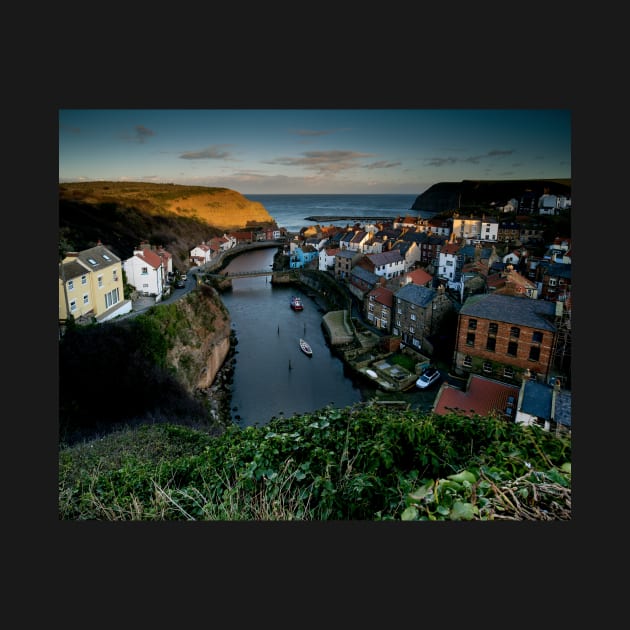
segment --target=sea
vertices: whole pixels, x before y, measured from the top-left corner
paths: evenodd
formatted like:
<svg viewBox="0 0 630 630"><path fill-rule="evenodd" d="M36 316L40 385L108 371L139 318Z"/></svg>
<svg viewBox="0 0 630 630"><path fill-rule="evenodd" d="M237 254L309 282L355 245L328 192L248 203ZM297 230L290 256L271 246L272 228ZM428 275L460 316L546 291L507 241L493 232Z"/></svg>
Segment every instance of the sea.
<svg viewBox="0 0 630 630"><path fill-rule="evenodd" d="M278 226L284 228L289 232L298 232L305 227L317 225L325 226L332 225L343 226L366 222L362 220L345 219L337 220L333 217L359 217L367 219L370 217L389 218L395 219L399 216L432 216L432 213L423 213L410 209L419 195L413 194L243 194L247 199L261 203L273 218ZM308 220L308 216L319 216L324 218L317 221ZM331 217L330 221L326 217Z"/></svg>

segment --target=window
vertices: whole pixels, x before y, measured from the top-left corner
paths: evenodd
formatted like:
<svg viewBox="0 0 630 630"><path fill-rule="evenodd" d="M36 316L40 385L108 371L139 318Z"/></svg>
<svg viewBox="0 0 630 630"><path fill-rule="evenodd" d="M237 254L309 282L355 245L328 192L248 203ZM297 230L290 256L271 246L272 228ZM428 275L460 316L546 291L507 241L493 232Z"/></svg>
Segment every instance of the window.
<svg viewBox="0 0 630 630"><path fill-rule="evenodd" d="M388 323L387 319L383 318L382 320L381 318L381 327L383 328L387 328L388 324Z"/></svg>
<svg viewBox="0 0 630 630"><path fill-rule="evenodd" d="M467 333L466 344L466 345L473 346L474 346L475 342L475 333Z"/></svg>
<svg viewBox="0 0 630 630"><path fill-rule="evenodd" d="M518 347L518 343L514 341L510 341L508 344L507 350L507 354L511 356L516 357L517 355Z"/></svg>
<svg viewBox="0 0 630 630"><path fill-rule="evenodd" d="M539 331L534 331L532 335L532 342L537 343L542 343L543 337L543 333Z"/></svg>
<svg viewBox="0 0 630 630"><path fill-rule="evenodd" d="M111 259L107 254L103 253L102 255L103 257L106 261L110 261Z"/></svg>
<svg viewBox="0 0 630 630"><path fill-rule="evenodd" d="M555 287L557 283L557 279L555 278L549 278L548 285L551 287Z"/></svg>
<svg viewBox="0 0 630 630"><path fill-rule="evenodd" d="M505 366L504 369L503 373L504 377L509 378L513 378L514 374L513 368L510 366Z"/></svg>
<svg viewBox="0 0 630 630"><path fill-rule="evenodd" d="M538 346L532 346L530 349L529 355L529 359L534 361L538 361L540 357L540 347Z"/></svg>
<svg viewBox="0 0 630 630"><path fill-rule="evenodd" d="M483 372L486 373L492 373L492 364L488 361L484 361L483 364Z"/></svg>
<svg viewBox="0 0 630 630"><path fill-rule="evenodd" d="M103 279L102 275L99 275L97 278L98 287L101 288L103 287Z"/></svg>
<svg viewBox="0 0 630 630"><path fill-rule="evenodd" d="M140 275L148 275L148 269L145 265L145 267L141 267L140 273L142 274Z"/></svg>
<svg viewBox="0 0 630 630"><path fill-rule="evenodd" d="M71 292L74 288L74 282L73 280L69 280L67 284L69 292L70 290Z"/></svg>
<svg viewBox="0 0 630 630"><path fill-rule="evenodd" d="M115 287L115 289L105 294L105 302L106 308L109 308L115 304L119 302L119 289Z"/></svg>
<svg viewBox="0 0 630 630"><path fill-rule="evenodd" d="M468 324L469 331L470 330L476 330L477 326L477 320L475 319L469 319Z"/></svg>
<svg viewBox="0 0 630 630"><path fill-rule="evenodd" d="M88 294L84 294L83 297L83 303L84 305L88 305L89 303L89 296Z"/></svg>
<svg viewBox="0 0 630 630"><path fill-rule="evenodd" d="M511 327L510 332L510 336L515 338L519 338L520 334L520 328L516 327Z"/></svg>
<svg viewBox="0 0 630 630"><path fill-rule="evenodd" d="M75 312L77 309L76 300L72 300L71 302L70 300L70 310L71 312Z"/></svg>
<svg viewBox="0 0 630 630"><path fill-rule="evenodd" d="M373 312L374 310L374 306L373 304L369 304L369 312Z"/></svg>
<svg viewBox="0 0 630 630"><path fill-rule="evenodd" d="M496 335L498 331L498 324L496 323L491 323L490 322L488 331L490 335Z"/></svg>
<svg viewBox="0 0 630 630"><path fill-rule="evenodd" d="M494 352L495 350L496 342L496 338L489 336L487 339L486 346L486 350Z"/></svg>
<svg viewBox="0 0 630 630"><path fill-rule="evenodd" d="M82 285L86 285L87 283L87 274L86 276L85 274L81 276L81 283Z"/></svg>
<svg viewBox="0 0 630 630"><path fill-rule="evenodd" d="M415 331L415 330L414 326L411 326L409 327L409 331L412 335Z"/></svg>
<svg viewBox="0 0 630 630"><path fill-rule="evenodd" d="M464 358L463 363L463 367L470 368L472 367L472 358L470 355L466 355Z"/></svg>
<svg viewBox="0 0 630 630"><path fill-rule="evenodd" d="M410 318L412 321L416 321L416 316L413 312L410 316Z"/></svg>

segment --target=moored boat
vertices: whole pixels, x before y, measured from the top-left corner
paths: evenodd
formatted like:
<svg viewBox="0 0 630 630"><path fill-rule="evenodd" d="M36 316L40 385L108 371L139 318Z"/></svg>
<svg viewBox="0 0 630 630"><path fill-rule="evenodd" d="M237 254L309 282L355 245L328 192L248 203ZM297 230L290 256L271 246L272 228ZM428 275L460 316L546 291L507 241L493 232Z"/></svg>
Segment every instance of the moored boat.
<svg viewBox="0 0 630 630"><path fill-rule="evenodd" d="M300 347L303 352L308 356L312 356L312 349L310 345L304 339L300 339L299 342Z"/></svg>
<svg viewBox="0 0 630 630"><path fill-rule="evenodd" d="M296 296L292 296L290 304L291 308L296 311L300 311L303 310L303 304L300 297Z"/></svg>

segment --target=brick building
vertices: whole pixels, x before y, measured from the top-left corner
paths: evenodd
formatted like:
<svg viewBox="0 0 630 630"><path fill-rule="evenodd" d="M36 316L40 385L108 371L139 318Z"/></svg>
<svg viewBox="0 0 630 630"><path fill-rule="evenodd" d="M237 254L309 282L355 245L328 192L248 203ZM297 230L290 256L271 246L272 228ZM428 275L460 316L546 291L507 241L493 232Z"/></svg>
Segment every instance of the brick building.
<svg viewBox="0 0 630 630"><path fill-rule="evenodd" d="M556 307L552 302L505 295L481 294L469 297L459 311L454 361L454 369L457 374L475 373L509 382L521 382L526 369L533 375L546 381L549 376L557 331L555 324Z"/></svg>

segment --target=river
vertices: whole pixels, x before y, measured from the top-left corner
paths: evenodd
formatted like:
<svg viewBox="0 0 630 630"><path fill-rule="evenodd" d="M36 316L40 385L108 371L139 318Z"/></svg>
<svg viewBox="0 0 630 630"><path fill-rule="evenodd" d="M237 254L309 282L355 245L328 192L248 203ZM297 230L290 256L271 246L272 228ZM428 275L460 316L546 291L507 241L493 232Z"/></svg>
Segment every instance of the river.
<svg viewBox="0 0 630 630"><path fill-rule="evenodd" d="M232 422L242 427L267 424L271 419L316 411L327 406L344 407L372 399L405 401L413 409L423 412L430 412L438 387L427 390L413 389L405 392L385 393L353 377L340 358L333 354L325 338L321 324L324 312L307 293L294 286L272 285L269 275L249 278L232 278L232 289L222 294L221 298L229 311L237 340L232 386L231 405ZM266 248L243 253L232 259L225 269L229 272L271 270L276 249ZM301 296L305 309L297 313L290 308L291 295ZM299 338L305 338L312 347L313 357L306 356L299 347Z"/></svg>
<svg viewBox="0 0 630 630"><path fill-rule="evenodd" d="M241 427L266 424L274 417L287 417L317 410L327 406L344 407L364 400L360 387L348 376L342 360L334 355L327 344L321 325L323 311L319 310L315 301L297 287L272 285L270 276L247 278L232 278L232 289L220 296L230 313L237 340L232 389L232 420ZM271 269L276 249L268 248L245 253L233 258L225 269L229 272ZM290 308L291 295L301 296L305 310L297 312ZM300 350L299 338L305 338L312 348L314 354L310 358Z"/></svg>

